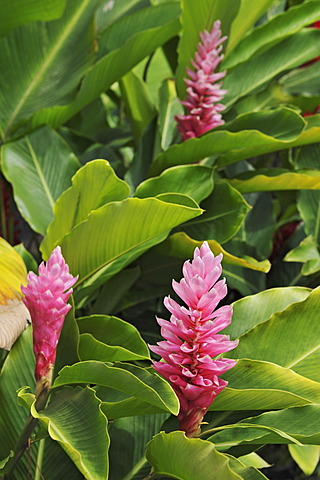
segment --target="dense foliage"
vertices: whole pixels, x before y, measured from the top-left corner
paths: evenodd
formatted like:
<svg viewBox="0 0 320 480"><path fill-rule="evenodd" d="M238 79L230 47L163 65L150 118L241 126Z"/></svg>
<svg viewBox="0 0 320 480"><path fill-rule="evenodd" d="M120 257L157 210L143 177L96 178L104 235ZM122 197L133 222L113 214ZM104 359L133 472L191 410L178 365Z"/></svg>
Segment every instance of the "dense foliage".
<svg viewBox="0 0 320 480"><path fill-rule="evenodd" d="M191 480L259 480L267 477L268 445L288 445L290 454L306 474L312 474L318 462L320 449L320 308L320 174L319 165L320 143L320 62L316 61L320 51L320 0L166 0L32 0L3 1L0 22L0 66L1 209L0 230L0 478L47 480L130 480L164 478ZM224 304L233 304L233 321L223 332L240 343L225 356L238 361L222 378L229 383L210 406L199 438L188 438L178 428L179 400L169 383L154 371L151 361L160 359L147 348L162 339L155 315L169 318L162 302L164 295L176 296L171 289L172 278L180 281L182 265L205 240L215 255L223 253L222 268L229 289ZM31 327L24 329L28 314L22 303L20 284L26 285L27 270L37 272L39 262L47 259L58 244L74 278L78 276L60 338L48 404L36 403ZM217 68L225 90L222 115L224 123L198 137L182 140L174 117L185 114L181 100L186 99L185 77L203 31L209 30L218 19L221 23L224 58ZM27 445L16 444L28 418L33 421ZM17 464L13 455L22 447L27 450Z"/></svg>

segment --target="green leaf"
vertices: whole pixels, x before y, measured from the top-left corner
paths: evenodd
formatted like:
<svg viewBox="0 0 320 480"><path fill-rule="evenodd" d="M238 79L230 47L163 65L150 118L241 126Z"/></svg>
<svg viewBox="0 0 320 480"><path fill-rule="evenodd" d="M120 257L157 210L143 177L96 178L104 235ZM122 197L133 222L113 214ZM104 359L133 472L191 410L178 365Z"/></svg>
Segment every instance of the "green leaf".
<svg viewBox="0 0 320 480"><path fill-rule="evenodd" d="M182 13L181 17L182 33L178 48L179 62L176 74L176 83L178 94L181 99L184 96L186 89L184 78L186 74L186 67L191 67L191 60L194 56L200 38L199 34L204 30L211 31L214 21L221 20L222 35L228 35L231 24L239 8L240 4L240 0L234 0L230 3L223 0L217 0L213 2L210 0L198 0L196 3L183 0L182 5Z"/></svg>
<svg viewBox="0 0 320 480"><path fill-rule="evenodd" d="M31 408L32 415L36 418L46 427L51 438L59 443L76 465L77 467L87 480L105 480L108 476L108 460L109 438L107 426L107 419L101 410L100 405L101 403L93 390L87 387L83 389L78 387L72 388L68 387L58 392L45 410L37 412L34 405Z"/></svg>
<svg viewBox="0 0 320 480"><path fill-rule="evenodd" d="M255 360L240 359L236 365L223 376L228 382L228 387L223 390L216 398L209 410L223 411L230 410L263 410L278 409L320 402L320 384L316 382L297 374L291 370L272 363Z"/></svg>
<svg viewBox="0 0 320 480"><path fill-rule="evenodd" d="M12 450L11 450L8 456L2 460L0 462L0 470L4 467L11 457L13 457L14 453Z"/></svg>
<svg viewBox="0 0 320 480"><path fill-rule="evenodd" d="M172 142L176 131L176 125L175 116L183 113L183 108L177 97L176 89L174 80L170 79L166 79L162 84L159 91L159 110L158 123L161 140L160 142L162 150L166 150Z"/></svg>
<svg viewBox="0 0 320 480"><path fill-rule="evenodd" d="M109 387L136 397L161 409L177 415L179 410L179 402L170 385L161 377L154 373L153 369L146 369L128 364L122 364L118 363L113 366L109 366L103 363L95 361L86 361L70 366L65 367L60 371L59 376L54 383L54 387L58 387L70 383L80 383L95 384Z"/></svg>
<svg viewBox="0 0 320 480"><path fill-rule="evenodd" d="M243 480L268 480L266 476L259 471L255 466L251 465L249 465L243 461L243 457L237 458L233 457L230 455L228 455L230 466L233 470L235 472L240 475ZM254 453L250 454L254 456ZM263 465L264 467L269 465Z"/></svg>
<svg viewBox="0 0 320 480"><path fill-rule="evenodd" d="M243 464L249 466L253 466L257 468L266 468L270 467L270 463L269 465L262 457L260 457L257 453L253 452L246 455L244 455L238 458Z"/></svg>
<svg viewBox="0 0 320 480"><path fill-rule="evenodd" d="M183 232L177 232L169 237L169 238L158 247L160 252L164 252L170 256L177 257L183 259L192 258L193 256L194 249L201 246L202 242L193 239ZM270 264L268 260L262 261L260 262L250 257L240 258L233 255L225 251L219 243L214 240L208 240L208 243L214 255L223 254L223 263L240 266L263 272L267 272L270 268Z"/></svg>
<svg viewBox="0 0 320 480"><path fill-rule="evenodd" d="M295 461L303 472L307 475L312 475L316 468L320 458L320 447L316 445L299 445L289 444L288 446L290 454Z"/></svg>
<svg viewBox="0 0 320 480"><path fill-rule="evenodd" d="M260 53L232 69L224 79L223 86L228 92L224 98L224 104L229 107L233 104L240 98L263 86L281 72L294 68L314 58L318 55L320 47L320 31L312 29L307 29L293 35L268 49L267 51Z"/></svg>
<svg viewBox="0 0 320 480"><path fill-rule="evenodd" d="M79 284L94 274L105 274L104 280L118 272L152 246L163 240L172 228L202 213L201 208L187 207L181 205L169 203L153 198L142 199L131 198L118 202L113 202L93 211L86 221L79 224L59 241L65 258L70 268L71 272L79 274ZM81 242L76 241L81 237Z"/></svg>
<svg viewBox="0 0 320 480"><path fill-rule="evenodd" d="M118 43L117 47L99 60L85 77L82 83L78 94L76 98L71 104L64 106L58 106L40 111L35 114L32 121L33 128L44 123L49 123L56 127L64 123L87 105L97 98L101 93L106 91L110 86L128 72L144 58L149 55L158 47L166 43L169 39L178 34L180 26L177 16L179 13L179 5L170 3L170 19L163 23L163 6L159 6L157 11L158 15L158 25L144 29L130 35L131 25L136 26L138 12L129 19L131 24L124 28L120 24L115 31L115 36Z"/></svg>
<svg viewBox="0 0 320 480"><path fill-rule="evenodd" d="M159 432L162 424L168 416L166 413L161 415L144 415L132 418L124 418L114 421L110 430L111 441L110 456L110 477L113 480L130 480L134 478L137 473L141 470L141 467L146 465L147 461L145 457L145 446L152 436ZM151 467L147 465L148 473Z"/></svg>
<svg viewBox="0 0 320 480"><path fill-rule="evenodd" d="M12 31L8 37L2 39L0 51L0 62L2 66L2 74L0 80L0 118L1 130L6 137L11 134L15 126L21 121L29 117L40 109L66 103L70 101L80 80L94 59L94 41L93 16L99 0L73 0L68 2L62 17L54 22L48 22L45 26L38 22L33 22ZM12 51L19 51L19 55L12 55Z"/></svg>
<svg viewBox="0 0 320 480"><path fill-rule="evenodd" d="M32 271L36 273L37 273L38 269L38 265L35 259L31 253L24 247L23 243L21 243L16 245L15 244L14 248L23 260L25 264L27 271Z"/></svg>
<svg viewBox="0 0 320 480"><path fill-rule="evenodd" d="M281 288L274 288L263 291L257 294L240 299L233 303L233 315L232 322L224 331L224 333L230 335L231 339L236 339L248 332L256 326L268 320L274 313L283 311L290 305L294 303L303 301L307 298L311 291L310 289L302 287L283 287Z"/></svg>
<svg viewBox="0 0 320 480"><path fill-rule="evenodd" d="M147 444L146 457L151 464L155 475L168 476L181 480L193 480L196 478L201 478L201 480L212 480L213 471L216 478L220 480L239 480L242 478L231 469L229 465L229 459L224 455L218 452L211 443L204 440L187 438L184 433L176 431L167 434L163 432L158 434Z"/></svg>
<svg viewBox="0 0 320 480"><path fill-rule="evenodd" d="M187 165L185 166L177 166L166 170L159 176L152 178L150 178L140 184L135 191L134 196L140 198L145 198L155 196L167 192L172 192L181 193L189 196L198 202L202 201L205 198L212 192L214 182L213 177L213 168L202 165Z"/></svg>
<svg viewBox="0 0 320 480"><path fill-rule="evenodd" d="M21 214L34 231L44 234L48 225L53 218L53 209L55 201L60 195L71 183L71 177L79 167L79 163L69 147L59 135L48 127L44 127L17 141L2 146L2 160L1 164L4 175L13 186L15 200Z"/></svg>
<svg viewBox="0 0 320 480"><path fill-rule="evenodd" d="M72 307L65 318L57 347L57 354L55 364L54 366L53 379L56 377L58 372L66 365L72 365L80 360L79 351L79 329L75 317L75 308L73 300L73 296L71 299Z"/></svg>
<svg viewBox="0 0 320 480"><path fill-rule="evenodd" d="M216 182L213 192L201 205L205 211L201 218L191 220L181 227L186 234L196 240L202 240L211 239L223 244L235 235L240 228L250 207L240 193L235 189L231 187L227 182Z"/></svg>
<svg viewBox="0 0 320 480"><path fill-rule="evenodd" d="M150 359L149 349L136 328L132 325L116 317L99 315L90 315L92 316L79 318L78 323L81 335L80 340L79 353L82 360L97 360L105 362L140 360Z"/></svg>
<svg viewBox="0 0 320 480"><path fill-rule="evenodd" d="M247 333L241 336L238 347L227 355L232 358L248 358L273 362L279 365L292 369L296 372L309 378L316 381L320 379L318 366L320 353L320 322L318 305L320 292L320 288L317 288L303 301L289 305L283 312L274 313L269 320L258 325Z"/></svg>
<svg viewBox="0 0 320 480"><path fill-rule="evenodd" d="M214 442L217 448L226 449L239 444L257 444L274 443L278 444L289 443L296 443L313 444L318 443L320 438L319 425L317 419L320 409L320 405L305 405L307 406L295 407L277 411L264 413L256 417L247 418L237 424L224 426L224 430L212 436L207 440Z"/></svg>
<svg viewBox="0 0 320 480"><path fill-rule="evenodd" d="M88 218L92 211L110 202L124 199L129 195L130 189L127 183L117 177L109 163L105 160L95 160L88 163L77 171L72 180L72 186L61 195L54 207L55 218L49 226L47 234L41 245L41 250L46 260L55 246L57 245L64 235L68 233L77 225Z"/></svg>
<svg viewBox="0 0 320 480"><path fill-rule="evenodd" d="M300 262L304 263L304 264L300 272L304 275L310 275L320 270L320 255L317 244L315 240L312 235L310 235L303 239L297 247L288 252L283 261L294 262Z"/></svg>
<svg viewBox="0 0 320 480"><path fill-rule="evenodd" d="M18 26L28 22L41 21L46 21L58 19L62 14L67 0L49 0L45 3L41 0L37 0L30 2L27 0L14 0L13 2L7 3L6 2L1 5L0 32L0 36L4 36L11 30Z"/></svg>
<svg viewBox="0 0 320 480"><path fill-rule="evenodd" d="M297 205L300 215L304 222L304 228L307 235L312 235L318 245L320 244L320 192L314 191L300 191L298 197Z"/></svg>
<svg viewBox="0 0 320 480"><path fill-rule="evenodd" d="M257 20L261 17L274 2L274 0L264 0L257 2L253 3L248 0L242 0L240 4L239 10L232 23L227 49L226 56L228 56L229 52L232 51L242 38L247 36L247 32L252 28Z"/></svg>
<svg viewBox="0 0 320 480"><path fill-rule="evenodd" d="M219 128L199 138L192 138L178 145L172 146L166 151L157 156L151 167L150 175L155 175L172 165L194 163L213 155L221 155L217 162L221 166L264 153L291 147L290 142L296 140L305 126L305 121L293 110L281 107L275 110L263 111L240 115L235 121L225 126L227 130ZM316 141L316 131L312 137L312 142Z"/></svg>
<svg viewBox="0 0 320 480"><path fill-rule="evenodd" d="M121 78L119 83L122 100L123 101L130 121L134 139L137 144L146 127L156 115L156 110L146 85L140 77L135 73L131 71Z"/></svg>
<svg viewBox="0 0 320 480"><path fill-rule="evenodd" d="M102 403L102 411L106 414L108 418L117 419L115 418L133 417L139 415L159 414L163 413L163 409L144 401L141 399L132 396L118 401L108 401Z"/></svg>
<svg viewBox="0 0 320 480"><path fill-rule="evenodd" d="M316 190L320 189L320 172L317 170L312 170L290 171L278 168L280 169L260 169L253 171L243 173L236 177L229 180L230 184L242 193L248 193L262 191L291 190Z"/></svg>
<svg viewBox="0 0 320 480"><path fill-rule="evenodd" d="M320 74L320 66L318 62L317 62L309 66L295 70L284 76L279 80L280 83L289 94L294 95L304 95L309 96L316 95L320 95L320 89L317 80Z"/></svg>
<svg viewBox="0 0 320 480"><path fill-rule="evenodd" d="M25 385L29 385L33 390L35 383L33 372L35 363L34 356L32 349L32 330L29 326L21 335L16 342L9 353L2 367L0 377L0 459L4 459L15 449L16 443L23 428L28 415L28 412L18 404L16 391ZM27 478L28 464L28 460L25 455L18 464L16 468L15 473L17 480L24 480ZM34 456L30 457L31 465L30 467L33 472L35 467ZM37 449L38 445L33 445L32 450L33 455L37 455Z"/></svg>
<svg viewBox="0 0 320 480"><path fill-rule="evenodd" d="M310 25L319 19L320 15L320 10L318 1L309 1L291 8L284 12L277 15L251 31L239 42L240 37L248 31L247 25L250 21L250 27L257 18L262 9L266 10L270 4L274 3L273 0L265 0L257 2L253 4L248 0L241 1L241 7L239 13L232 24L231 35L228 45L226 59L223 61L222 68L230 68L247 60L253 57L253 55L279 42L285 38L296 33L304 27ZM235 43L238 43L232 51L231 50Z"/></svg>

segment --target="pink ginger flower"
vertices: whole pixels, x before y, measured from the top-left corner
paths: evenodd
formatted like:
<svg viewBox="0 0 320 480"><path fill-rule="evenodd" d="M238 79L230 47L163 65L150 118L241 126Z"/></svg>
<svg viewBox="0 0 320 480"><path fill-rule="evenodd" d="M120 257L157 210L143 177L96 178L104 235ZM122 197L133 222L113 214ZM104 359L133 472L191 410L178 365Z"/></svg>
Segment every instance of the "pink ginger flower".
<svg viewBox="0 0 320 480"><path fill-rule="evenodd" d="M222 271L221 263L222 254L215 257L206 241L200 248L196 248L194 252L194 258L192 262L186 261L183 267L183 277L179 283L173 280L172 285L176 293L185 303L187 307L181 306L168 296L164 300L164 304L171 314L170 322L160 318L156 318L161 328L161 334L166 340L158 342L157 346L150 346L151 350L161 356L163 361L154 362L154 369L170 382L180 401L179 427L189 437L199 436L200 426L203 418L217 394L221 392L228 382L218 377L235 365L236 361L223 358L213 358L236 347L239 341L230 341L229 336L216 334L230 324L232 315L232 306L226 305L215 310L220 300L224 298L227 292L226 279L218 280Z"/></svg>
<svg viewBox="0 0 320 480"><path fill-rule="evenodd" d="M56 349L66 314L72 306L67 304L70 296L73 291L72 287L79 277L73 277L69 272L69 268L64 259L61 252L61 248L59 246L54 249L45 265L43 261L38 268L39 276L32 272L29 272L27 277L28 283L26 287L22 286L21 289L24 295L23 301L30 313L33 327L33 348L36 359L35 376L37 382L51 381L52 371L56 356Z"/></svg>
<svg viewBox="0 0 320 480"><path fill-rule="evenodd" d="M201 41L198 45L198 49L192 62L195 72L189 68L186 69L189 78L184 79L187 86L187 99L181 102L186 108L189 114L176 116L177 126L181 134L184 141L190 138L197 137L218 126L224 124L220 112L224 110L225 106L219 102L227 92L221 88L222 83L218 81L225 77L226 72L213 73L214 71L224 57L220 53L222 49L221 43L225 41L227 37L225 36L221 38L221 32L220 27L221 23L218 19L214 24L211 32L203 31L200 35Z"/></svg>

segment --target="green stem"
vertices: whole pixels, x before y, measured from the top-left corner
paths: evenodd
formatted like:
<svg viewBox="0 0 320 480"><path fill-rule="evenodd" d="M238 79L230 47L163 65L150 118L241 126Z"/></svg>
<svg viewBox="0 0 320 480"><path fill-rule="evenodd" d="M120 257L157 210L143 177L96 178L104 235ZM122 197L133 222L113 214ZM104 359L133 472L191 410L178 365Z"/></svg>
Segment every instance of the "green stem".
<svg viewBox="0 0 320 480"><path fill-rule="evenodd" d="M28 441L33 432L37 425L38 421L39 420L29 415L27 419L24 427L21 433L15 448L13 457L10 458L5 467L5 473L2 480L9 480L11 475L19 461L23 455L25 451L28 446ZM35 407L37 411L42 410L45 406L47 402L48 397L50 388L50 383L44 383L41 390L40 390L35 403Z"/></svg>
<svg viewBox="0 0 320 480"><path fill-rule="evenodd" d="M41 439L39 443L38 455L37 456L36 469L35 473L34 480L41 480L41 478L43 478L41 474L41 470L43 459L45 443L45 439Z"/></svg>

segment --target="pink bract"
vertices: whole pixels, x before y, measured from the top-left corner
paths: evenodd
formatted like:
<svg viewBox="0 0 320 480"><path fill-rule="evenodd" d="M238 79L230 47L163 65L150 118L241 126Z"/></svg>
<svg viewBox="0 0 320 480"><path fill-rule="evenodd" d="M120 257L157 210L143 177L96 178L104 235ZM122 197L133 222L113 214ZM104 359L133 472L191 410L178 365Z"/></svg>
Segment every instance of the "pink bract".
<svg viewBox="0 0 320 480"><path fill-rule="evenodd" d="M211 403L228 383L218 377L235 365L237 361L224 358L213 358L236 347L239 341L230 341L229 336L217 334L230 324L232 316L232 307L228 305L216 309L217 305L228 294L225 279L219 280L222 270L221 264L222 254L215 257L206 241L200 248L195 249L193 262L185 261L183 268L183 277L179 283L173 280L173 289L187 306L182 306L168 296L164 300L164 304L171 314L170 321L159 318L158 322L161 327L161 334L166 340L158 342L157 346L149 346L152 351L162 357L162 361L154 362L154 369L170 382L180 401L179 424L181 430L185 431L187 436L192 437L199 435L201 422Z"/></svg>
<svg viewBox="0 0 320 480"><path fill-rule="evenodd" d="M203 31L200 35L201 41L198 45L198 49L192 62L195 71L187 67L187 73L189 77L184 79L187 86L187 99L181 102L186 108L188 114L176 116L177 126L181 134L184 141L190 138L197 137L214 128L224 123L220 112L224 110L225 106L219 102L228 91L221 89L222 83L219 81L225 76L226 72L213 73L223 58L221 54L222 44L228 37L221 37L220 21L216 20L211 31Z"/></svg>
<svg viewBox="0 0 320 480"><path fill-rule="evenodd" d="M72 306L67 303L73 290L71 287L74 285L78 278L72 276L69 272L69 268L64 259L61 252L61 248L58 246L52 252L46 264L41 263L38 270L39 276L32 272L29 272L27 277L28 283L26 287L22 286L21 289L24 295L23 301L30 313L33 327L33 348L36 359L35 376L37 382L44 379L50 380L52 371L56 356L56 350L65 317Z"/></svg>

